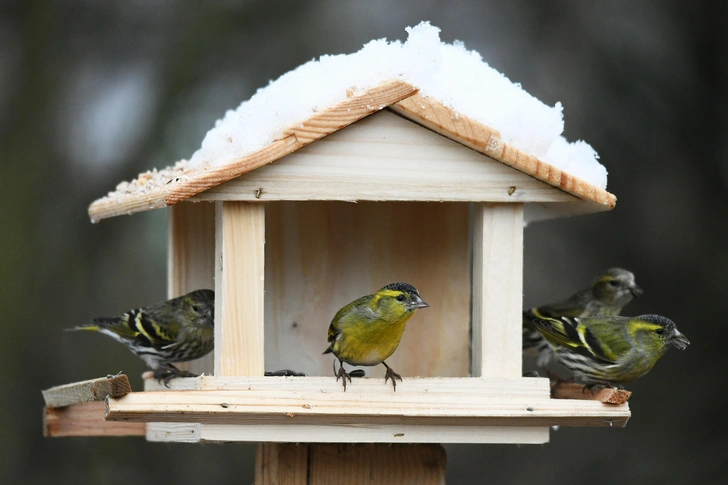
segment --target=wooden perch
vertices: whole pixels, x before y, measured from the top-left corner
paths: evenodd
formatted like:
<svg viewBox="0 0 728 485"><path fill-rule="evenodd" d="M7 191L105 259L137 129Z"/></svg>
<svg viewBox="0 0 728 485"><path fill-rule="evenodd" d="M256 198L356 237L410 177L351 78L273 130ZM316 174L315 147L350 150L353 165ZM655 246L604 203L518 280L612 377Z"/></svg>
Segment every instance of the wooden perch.
<svg viewBox="0 0 728 485"><path fill-rule="evenodd" d="M55 387L42 391L46 406L50 408L58 408L80 403L105 400L107 396L114 397L120 397L130 393L132 390L128 377L124 374L120 374L113 376L109 376Z"/></svg>
<svg viewBox="0 0 728 485"><path fill-rule="evenodd" d="M551 394L554 399L568 399L591 400L599 401L606 404L620 405L627 402L632 393L623 389L610 388L608 387L592 392L584 389L584 385L571 382L554 382L552 386Z"/></svg>
<svg viewBox="0 0 728 485"><path fill-rule="evenodd" d="M59 408L44 407L44 437L53 437L94 436L144 436L146 432L146 427L144 423L113 422L104 420L105 402L86 402Z"/></svg>

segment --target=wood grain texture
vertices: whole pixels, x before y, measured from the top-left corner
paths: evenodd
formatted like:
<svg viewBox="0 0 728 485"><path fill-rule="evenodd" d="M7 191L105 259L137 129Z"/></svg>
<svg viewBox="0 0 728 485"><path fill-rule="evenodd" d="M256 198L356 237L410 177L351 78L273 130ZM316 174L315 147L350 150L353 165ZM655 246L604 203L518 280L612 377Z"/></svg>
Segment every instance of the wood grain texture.
<svg viewBox="0 0 728 485"><path fill-rule="evenodd" d="M128 394L132 391L130 383L127 376L123 374L110 376L63 385L55 387L42 391L46 406L50 408L58 408L84 402L100 401L104 401L107 396L118 397Z"/></svg>
<svg viewBox="0 0 728 485"><path fill-rule="evenodd" d="M472 376L515 378L522 376L522 305L523 283L523 204L476 204L474 213L473 244L472 331Z"/></svg>
<svg viewBox="0 0 728 485"><path fill-rule="evenodd" d="M151 191L146 191L120 197L113 194L97 200L91 204L88 212L93 223L105 218L173 205L219 184L265 165L362 118L380 110L416 92L418 89L400 80L391 80L361 93L354 94L343 101L319 112L285 131L282 138L256 151L230 163L220 166L207 166L190 171L184 177L174 178Z"/></svg>
<svg viewBox="0 0 728 485"><path fill-rule="evenodd" d="M344 392L334 378L312 377L274 378L267 377L232 378L201 377L203 391L165 391L132 393L119 399L109 398L106 419L141 422L191 422L206 425L247 425L255 427L313 425L341 426L388 425L394 429L402 425L429 427L430 440L437 437L438 428L450 426L624 426L630 414L627 405L606 405L597 401L549 398L548 380L534 378L506 379L450 378L409 378L399 385L396 394L379 379L358 379ZM236 388L210 389L234 382Z"/></svg>
<svg viewBox="0 0 728 485"><path fill-rule="evenodd" d="M431 97L425 97L418 93L390 106L391 110L432 130L489 156L527 174L556 187L579 198L596 203L594 210L612 210L616 204L616 197L608 192L582 180L511 146L501 140L500 133L466 116L460 114Z"/></svg>
<svg viewBox="0 0 728 485"><path fill-rule="evenodd" d="M399 484L404 485L445 485L446 454L442 446L435 444L430 445L374 444L355 445L351 444L331 444L329 445L309 445L310 461L309 472L311 484L332 485L340 484L357 485Z"/></svg>
<svg viewBox="0 0 728 485"><path fill-rule="evenodd" d="M469 204L400 203L286 202L266 204L266 370L288 368L311 375L331 375L332 355L320 355L326 347L327 329L332 318L341 307L390 283L404 281L415 286L431 308L418 310L408 323L399 348L387 362L406 379L410 376L467 376L469 367ZM382 365L364 368L369 376L384 376Z"/></svg>
<svg viewBox="0 0 728 485"><path fill-rule="evenodd" d="M604 388L592 392L584 389L584 385L582 384L567 382L559 382L552 385L552 397L556 399L573 399L592 400L599 401L606 404L613 404L618 405L626 403L633 393L624 389Z"/></svg>
<svg viewBox="0 0 728 485"><path fill-rule="evenodd" d="M224 183L198 195L192 200L237 200L260 201L293 200L335 200L350 201L371 200L432 201L559 202L581 202L577 198L495 160L387 111L381 111L277 161Z"/></svg>
<svg viewBox="0 0 728 485"><path fill-rule="evenodd" d="M310 425L273 424L257 425L212 424L192 425L185 423L169 423L178 426L175 433L170 433L156 441L190 441L191 432L184 429L190 426L199 426L199 435L196 442L252 442L271 441L295 443L452 443L505 444L543 444L549 441L549 426L480 426L472 424L437 426L396 423L388 424L361 423L344 425L333 422ZM153 427L157 423L147 423L147 427Z"/></svg>
<svg viewBox="0 0 728 485"><path fill-rule="evenodd" d="M60 408L44 407L44 437L106 436L145 436L145 423L132 423L104 421L105 403L98 401L80 403Z"/></svg>
<svg viewBox="0 0 728 485"><path fill-rule="evenodd" d="M180 203L170 208L168 238L168 298L174 298L198 289L214 289L215 268L214 264L215 248L215 205L211 203ZM181 370L188 370L197 374L205 373L212 374L214 370L213 351L206 356L195 361L176 364Z"/></svg>
<svg viewBox="0 0 728 485"><path fill-rule="evenodd" d="M256 424L248 425L184 423L147 423L147 440L165 442L259 442L272 441L298 443L329 443L333 442L382 443L480 443L541 444L549 441L549 426L493 426L451 425L435 427L401 423L379 424L362 422L354 426L347 426L344 433L340 424L317 423L313 425L269 424L262 426ZM241 388L272 392L283 386L292 393L309 390L325 382L326 388L319 388L326 392L339 392L338 384L332 384L333 379L303 378L272 378L215 377L206 376L193 379L176 379L170 382L171 390L203 390L203 380L205 390L221 390ZM518 380L510 391L504 393L500 383L493 381L484 381L479 384L489 389L490 394L505 398L515 393L522 396L527 395L536 398L543 398L546 389L544 380L536 382ZM388 393L389 389L370 380L358 381L367 387L361 391L367 394L371 391ZM459 384L460 380L444 379L437 382L437 388L446 393ZM164 386L153 379L146 379L145 391L169 391Z"/></svg>
<svg viewBox="0 0 728 485"><path fill-rule="evenodd" d="M255 485L307 485L320 482L309 481L309 452L310 446L305 444L261 443L257 447L255 467Z"/></svg>
<svg viewBox="0 0 728 485"><path fill-rule="evenodd" d="M215 310L215 346L214 351L215 375L264 375L264 299L265 265L264 261L265 247L265 205L242 202L216 202L216 268L215 289L216 293Z"/></svg>

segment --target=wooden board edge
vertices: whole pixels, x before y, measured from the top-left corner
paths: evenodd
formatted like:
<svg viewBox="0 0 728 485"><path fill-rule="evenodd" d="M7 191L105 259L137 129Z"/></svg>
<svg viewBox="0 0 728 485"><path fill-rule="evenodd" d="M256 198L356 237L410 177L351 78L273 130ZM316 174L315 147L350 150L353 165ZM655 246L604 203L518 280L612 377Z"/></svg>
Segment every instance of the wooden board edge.
<svg viewBox="0 0 728 485"><path fill-rule="evenodd" d="M617 405L625 404L629 399L633 392L622 389L610 388L609 387L596 390L593 392L586 390L582 384L567 382L559 382L552 386L552 397L555 399L570 399L599 401L606 404Z"/></svg>
<svg viewBox="0 0 728 485"><path fill-rule="evenodd" d="M595 202L610 210L616 206L616 196L513 147L503 142L499 132L442 104L433 98L417 93L390 106L389 109L440 134L471 148L490 157L577 197Z"/></svg>
<svg viewBox="0 0 728 485"><path fill-rule="evenodd" d="M60 408L44 407L43 430L44 437L60 437L141 436L146 436L146 423L105 421L104 417L106 409L105 402L98 401L75 404Z"/></svg>
<svg viewBox="0 0 728 485"><path fill-rule="evenodd" d="M128 378L125 374L118 374L100 378L77 382L53 387L42 391L46 406L50 408L58 408L85 402L98 401L104 401L107 396L116 397L120 397L132 392L131 385Z"/></svg>

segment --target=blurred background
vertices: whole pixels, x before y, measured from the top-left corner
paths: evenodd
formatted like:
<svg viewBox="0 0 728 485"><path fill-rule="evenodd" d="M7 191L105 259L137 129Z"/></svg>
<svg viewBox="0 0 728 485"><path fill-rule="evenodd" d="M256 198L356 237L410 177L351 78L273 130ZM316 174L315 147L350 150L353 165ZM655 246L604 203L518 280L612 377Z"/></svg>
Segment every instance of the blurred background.
<svg viewBox="0 0 728 485"><path fill-rule="evenodd" d="M547 104L563 102L568 140L585 139L597 150L609 172L608 190L618 196L617 208L609 213L533 224L525 231L525 306L561 299L588 285L593 277L613 265L631 269L646 294L627 308L628 314L657 313L673 319L693 343L685 352L670 351L648 376L630 385L633 416L625 429L560 428L546 446L448 446L448 483L675 483L723 483L728 478L725 361L720 345L726 321L722 306L728 281L728 166L726 138L726 65L725 2L526 0L426 1L130 1L0 1L0 313L6 333L0 340L0 475L5 483L253 483L254 445L196 445L148 443L140 438L43 439L41 389L124 370L139 389L145 365L123 347L101 336L94 347L79 347L78 335L61 332L95 316L112 315L166 297L166 211L153 211L91 225L86 213L89 203L137 173L191 156L215 120L278 76L321 54L352 53L372 38L406 39L404 28L426 19L442 29L442 41L462 40L493 66Z"/></svg>

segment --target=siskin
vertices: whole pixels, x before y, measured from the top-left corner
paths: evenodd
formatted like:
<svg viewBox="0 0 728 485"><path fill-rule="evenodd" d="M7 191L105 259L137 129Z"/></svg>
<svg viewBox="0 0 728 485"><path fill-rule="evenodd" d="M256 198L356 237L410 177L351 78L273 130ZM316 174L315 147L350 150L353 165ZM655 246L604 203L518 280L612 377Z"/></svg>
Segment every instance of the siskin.
<svg viewBox="0 0 728 485"><path fill-rule="evenodd" d="M586 383L586 388L597 386L608 386L615 387L619 384L632 381L648 373L671 345L680 350L684 350L689 344L688 339L677 330L675 323L664 317L656 315L644 315L635 317L624 317L616 316L583 318L539 319L531 321L530 325L544 337L560 362Z"/></svg>
<svg viewBox="0 0 728 485"><path fill-rule="evenodd" d="M343 369L343 362L353 365L373 366L381 363L386 367L385 384L391 377L394 390L396 391L396 379L402 380L401 376L393 371L385 362L395 351L402 337L406 323L417 309L428 307L427 303L422 300L417 290L409 284L400 282L386 285L374 294L362 297L346 305L337 312L328 328L328 338L329 346L323 353L333 353L340 362L338 373L334 367L334 373L337 379L342 378L345 392L347 378L351 383L351 376Z"/></svg>
<svg viewBox="0 0 728 485"><path fill-rule="evenodd" d="M96 318L92 322L67 330L85 330L98 331L124 344L154 370L154 377L167 383L174 377L195 377L195 374L177 369L173 363L197 359L212 351L214 343L214 291L204 289L194 291L183 296L142 308L131 310L118 317L108 318Z"/></svg>
<svg viewBox="0 0 728 485"><path fill-rule="evenodd" d="M636 285L634 274L629 271L619 268L611 268L602 275L594 279L590 287L576 293L564 301L533 308L523 311L523 350L528 355L536 356L538 366L543 367L552 360L553 355L548 345L536 330L528 326L529 322L538 318L613 316L619 315L623 307L635 297L639 297L643 291Z"/></svg>

